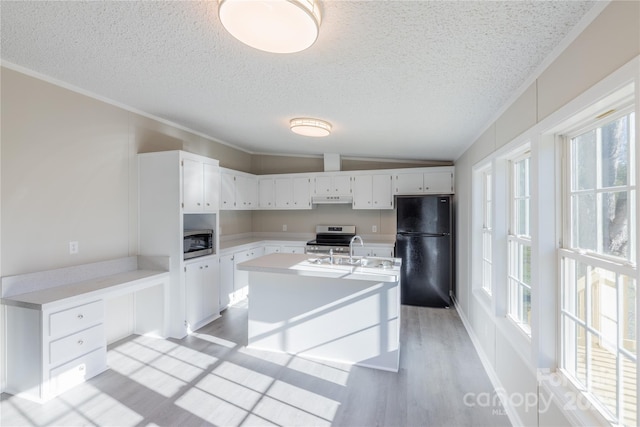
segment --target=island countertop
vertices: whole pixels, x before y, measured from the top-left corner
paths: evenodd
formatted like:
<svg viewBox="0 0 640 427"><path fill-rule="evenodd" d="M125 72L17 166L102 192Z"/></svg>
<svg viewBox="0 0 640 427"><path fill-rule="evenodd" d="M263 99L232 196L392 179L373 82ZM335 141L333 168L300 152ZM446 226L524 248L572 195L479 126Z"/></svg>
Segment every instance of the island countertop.
<svg viewBox="0 0 640 427"><path fill-rule="evenodd" d="M327 262L317 263L313 261L320 259L316 255L308 254L293 254L273 253L238 264L237 268L240 270L317 277L386 282L399 282L401 259L387 258L358 257L354 259L364 259L370 262L370 266L352 265L346 263L348 257L334 256L335 263L331 264ZM391 261L391 265L386 267L379 266L382 260Z"/></svg>

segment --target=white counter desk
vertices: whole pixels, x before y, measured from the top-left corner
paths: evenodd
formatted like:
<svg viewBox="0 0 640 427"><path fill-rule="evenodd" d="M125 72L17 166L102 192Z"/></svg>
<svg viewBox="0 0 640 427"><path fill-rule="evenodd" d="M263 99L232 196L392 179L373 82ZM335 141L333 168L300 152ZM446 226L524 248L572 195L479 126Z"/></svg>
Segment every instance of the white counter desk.
<svg viewBox="0 0 640 427"><path fill-rule="evenodd" d="M368 266L343 264L314 263L309 261L310 256L305 254L270 254L238 265L238 269L249 271L249 296L248 345L252 347L350 363L384 370L397 371L399 363L400 295L400 259L393 259L391 265L383 269L378 260L367 258L373 262ZM337 261L345 262L346 258L335 257Z"/></svg>
<svg viewBox="0 0 640 427"><path fill-rule="evenodd" d="M44 402L107 369L105 325L105 300L127 294L134 294L135 318L134 333L165 337L167 328L167 292L169 280L169 257L131 257L2 278L2 303L5 307L5 330L7 346L7 381L6 392L39 402Z"/></svg>

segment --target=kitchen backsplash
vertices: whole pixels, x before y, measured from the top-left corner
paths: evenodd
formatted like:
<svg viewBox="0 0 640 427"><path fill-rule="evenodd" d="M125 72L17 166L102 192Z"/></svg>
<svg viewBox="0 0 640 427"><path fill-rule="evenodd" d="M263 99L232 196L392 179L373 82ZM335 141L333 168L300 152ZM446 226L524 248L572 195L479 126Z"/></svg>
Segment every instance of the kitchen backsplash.
<svg viewBox="0 0 640 427"><path fill-rule="evenodd" d="M314 208L309 210L296 210L232 211L220 211L220 236L249 233L279 233L283 232L298 233L315 233L315 226L321 224L355 225L359 234L370 234L391 235L395 234L396 221L395 210L353 210L350 205L318 205ZM282 230L285 225L287 230ZM372 232L375 226L376 231Z"/></svg>

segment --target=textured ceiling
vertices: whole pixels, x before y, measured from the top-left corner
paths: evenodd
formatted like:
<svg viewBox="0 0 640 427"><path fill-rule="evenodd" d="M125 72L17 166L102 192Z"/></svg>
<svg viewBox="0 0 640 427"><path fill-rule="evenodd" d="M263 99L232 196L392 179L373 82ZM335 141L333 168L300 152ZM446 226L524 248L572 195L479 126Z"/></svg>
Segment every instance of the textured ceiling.
<svg viewBox="0 0 640 427"><path fill-rule="evenodd" d="M26 68L207 135L215 139L253 153L302 154L339 153L346 156L411 159L455 160L532 74L596 2L586 1L322 1L323 19L318 40L306 51L285 55L265 53L243 45L227 33L217 19L217 2L167 1L131 2L9 1L0 1L2 61ZM333 134L326 138L308 138L289 132L288 119L301 116L317 117L333 123Z"/></svg>

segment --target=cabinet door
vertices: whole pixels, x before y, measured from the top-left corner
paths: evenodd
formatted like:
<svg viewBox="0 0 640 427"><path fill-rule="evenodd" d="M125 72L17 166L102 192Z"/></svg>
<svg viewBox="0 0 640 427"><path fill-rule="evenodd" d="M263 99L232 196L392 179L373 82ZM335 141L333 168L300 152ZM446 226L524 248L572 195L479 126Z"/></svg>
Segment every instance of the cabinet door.
<svg viewBox="0 0 640 427"><path fill-rule="evenodd" d="M318 195L326 195L331 194L332 187L331 178L330 176L318 176L314 178L315 194Z"/></svg>
<svg viewBox="0 0 640 427"><path fill-rule="evenodd" d="M292 195L293 191L292 186L292 180L289 178L277 178L275 181L275 191L276 207L279 209L292 209Z"/></svg>
<svg viewBox="0 0 640 427"><path fill-rule="evenodd" d="M221 199L220 210L231 210L236 208L235 183L235 176L231 174L225 173L223 172L221 175Z"/></svg>
<svg viewBox="0 0 640 427"><path fill-rule="evenodd" d="M370 249L366 247L357 246L353 248L353 252L354 256L369 256L372 254L371 253Z"/></svg>
<svg viewBox="0 0 640 427"><path fill-rule="evenodd" d="M189 159L183 159L183 207L185 212L203 212L203 194L204 190L203 167L202 162Z"/></svg>
<svg viewBox="0 0 640 427"><path fill-rule="evenodd" d="M282 249L282 253L293 254L304 254L305 252L305 246L301 245L290 245L288 246L283 246Z"/></svg>
<svg viewBox="0 0 640 427"><path fill-rule="evenodd" d="M372 207L376 209L393 209L392 179L392 175L373 175L372 180Z"/></svg>
<svg viewBox="0 0 640 427"><path fill-rule="evenodd" d="M425 193L434 194L453 194L453 187L452 176L451 172L424 172L424 189Z"/></svg>
<svg viewBox="0 0 640 427"><path fill-rule="evenodd" d="M419 194L423 192L423 173L403 173L395 175L395 194Z"/></svg>
<svg viewBox="0 0 640 427"><path fill-rule="evenodd" d="M281 251L281 250L280 246L270 245L269 245L265 247L265 254L280 253Z"/></svg>
<svg viewBox="0 0 640 427"><path fill-rule="evenodd" d="M373 209L372 202L373 180L372 175L355 175L353 182L353 209Z"/></svg>
<svg viewBox="0 0 640 427"><path fill-rule="evenodd" d="M310 178L306 177L298 177L293 179L292 188L293 186L293 207L296 209L311 209Z"/></svg>
<svg viewBox="0 0 640 427"><path fill-rule="evenodd" d="M193 262L195 263L190 263L185 266L185 306L186 320L189 331L193 331L197 324L203 318L202 303L201 305L202 295L202 289L201 285L203 272L203 264L199 262Z"/></svg>
<svg viewBox="0 0 640 427"><path fill-rule="evenodd" d="M394 255L394 250L392 247L386 248L376 247L370 249L371 256L377 257L381 257L386 258L395 256Z"/></svg>
<svg viewBox="0 0 640 427"><path fill-rule="evenodd" d="M212 257L203 263L202 278L201 285L201 310L202 320L219 314L219 273L220 267L217 257Z"/></svg>
<svg viewBox="0 0 640 427"><path fill-rule="evenodd" d="M258 196L259 200L258 203L261 209L273 209L275 206L275 180L270 178L263 179L258 179Z"/></svg>
<svg viewBox="0 0 640 427"><path fill-rule="evenodd" d="M337 175L332 177L332 184L334 193L340 195L346 195L351 194L351 175Z"/></svg>
<svg viewBox="0 0 640 427"><path fill-rule="evenodd" d="M236 209L249 210L256 208L258 203L257 180L251 177L240 175L235 176L236 194Z"/></svg>
<svg viewBox="0 0 640 427"><path fill-rule="evenodd" d="M234 289L234 273L235 267L233 254L220 256L220 264L219 275L220 279L219 284L220 289L219 294L219 302L220 310L227 308L230 302Z"/></svg>
<svg viewBox="0 0 640 427"><path fill-rule="evenodd" d="M203 194L204 204L204 212L215 212L219 209L220 197L220 173L218 167L210 164L203 164L204 186Z"/></svg>

